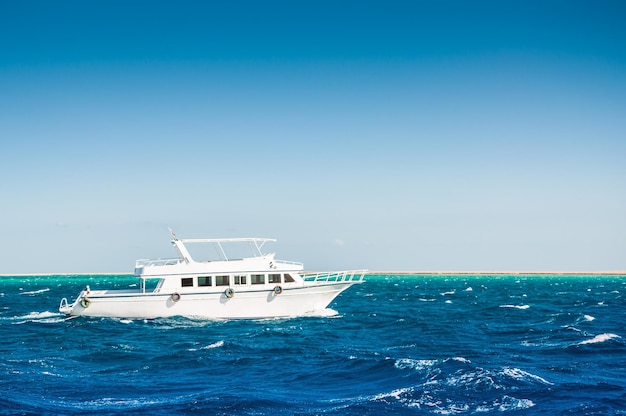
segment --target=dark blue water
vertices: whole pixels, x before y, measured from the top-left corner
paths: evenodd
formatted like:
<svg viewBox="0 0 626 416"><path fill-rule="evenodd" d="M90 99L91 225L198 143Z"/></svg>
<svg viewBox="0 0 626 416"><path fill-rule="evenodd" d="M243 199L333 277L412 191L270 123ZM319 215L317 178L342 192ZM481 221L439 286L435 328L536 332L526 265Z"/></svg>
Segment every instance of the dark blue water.
<svg viewBox="0 0 626 416"><path fill-rule="evenodd" d="M69 319L57 313L60 297L73 297L88 283L92 288L127 287L137 283L131 276L0 277L0 414L9 414L223 414L262 415L501 414L626 414L626 277L537 276L369 276L366 283L347 290L330 305L336 315L288 319L248 321L206 321L181 318L138 320L81 317Z"/></svg>

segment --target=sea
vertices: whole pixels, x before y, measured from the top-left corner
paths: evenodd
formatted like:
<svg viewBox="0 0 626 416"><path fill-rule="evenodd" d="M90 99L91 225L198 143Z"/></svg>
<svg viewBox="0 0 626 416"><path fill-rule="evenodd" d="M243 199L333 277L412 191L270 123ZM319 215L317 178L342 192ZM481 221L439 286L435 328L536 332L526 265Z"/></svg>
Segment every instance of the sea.
<svg viewBox="0 0 626 416"><path fill-rule="evenodd" d="M69 318L57 312L62 297L72 300L87 284L93 289L138 287L135 277L127 275L0 276L0 415L185 415L456 415L473 414L558 415L626 415L626 276L550 275L366 275L366 282L344 291L327 309L311 316L283 319L241 320L206 320L181 317L148 320L77 317Z"/></svg>

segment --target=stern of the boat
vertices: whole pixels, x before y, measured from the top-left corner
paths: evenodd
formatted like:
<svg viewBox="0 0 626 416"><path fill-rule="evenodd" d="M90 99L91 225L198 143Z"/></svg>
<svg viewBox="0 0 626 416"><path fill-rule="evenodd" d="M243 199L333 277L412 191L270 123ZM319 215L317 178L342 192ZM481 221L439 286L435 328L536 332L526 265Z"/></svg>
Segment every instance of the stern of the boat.
<svg viewBox="0 0 626 416"><path fill-rule="evenodd" d="M73 303L70 304L66 298L62 298L59 305L59 312L68 315L78 315L81 313L76 313L79 308L85 309L85 305L89 305L90 301L88 297L90 293L89 285L84 289L86 290L81 291Z"/></svg>

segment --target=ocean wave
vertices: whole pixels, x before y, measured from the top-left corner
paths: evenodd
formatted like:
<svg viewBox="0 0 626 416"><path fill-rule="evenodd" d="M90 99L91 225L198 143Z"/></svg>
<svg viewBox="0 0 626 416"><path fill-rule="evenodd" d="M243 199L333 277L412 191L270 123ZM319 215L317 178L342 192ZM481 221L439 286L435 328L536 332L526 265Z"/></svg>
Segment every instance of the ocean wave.
<svg viewBox="0 0 626 416"><path fill-rule="evenodd" d="M503 367L499 369L487 369L475 366L466 358L457 356L440 360L402 358L395 361L394 367L398 369L412 369L428 377L424 382L429 385L439 385L441 389L445 390L461 388L465 391L473 391L477 392L516 389L520 387L520 383L532 385L538 384L545 385L555 385L542 377L516 367Z"/></svg>
<svg viewBox="0 0 626 416"><path fill-rule="evenodd" d="M492 407L500 412L521 410L530 408L535 406L534 401L527 399L519 399L505 395L500 402L497 401L492 403Z"/></svg>
<svg viewBox="0 0 626 416"><path fill-rule="evenodd" d="M420 410L429 413L445 415L472 413L501 412L517 411L532 408L535 404L532 400L525 398L518 398L505 394L501 397L494 398L488 401L484 401L480 402L471 398L463 398L453 399L446 395L441 396L434 391L421 389L414 387L406 387L393 390L389 392L381 393L370 397L368 401L390 404L394 401L407 408Z"/></svg>
<svg viewBox="0 0 626 416"><path fill-rule="evenodd" d="M187 351L193 352L201 350L208 350L223 347L225 344L224 340L221 340L199 348L188 348Z"/></svg>
<svg viewBox="0 0 626 416"><path fill-rule="evenodd" d="M18 294L22 295L33 295L41 293L44 293L50 291L50 289L48 288L44 288L46 289L42 289L33 291L22 292Z"/></svg>
<svg viewBox="0 0 626 416"><path fill-rule="evenodd" d="M542 385L555 385L541 377L522 370L517 368L505 368L501 370L492 370L477 368L475 370L465 371L458 371L452 374L447 375L442 381L442 385L447 387L444 390L450 391L450 388L455 389L462 389L469 392L500 391L514 391L523 385L533 385L538 383Z"/></svg>
<svg viewBox="0 0 626 416"><path fill-rule="evenodd" d="M512 368L506 367L502 370L501 374L512 378L517 380L528 381L537 381L544 384L551 385L555 385L552 383L539 376L533 374L525 371L518 368Z"/></svg>
<svg viewBox="0 0 626 416"><path fill-rule="evenodd" d="M420 371L434 366L439 362L436 360L420 360L407 358L403 358L395 361L394 366L399 369L407 369L407 368L416 370Z"/></svg>
<svg viewBox="0 0 626 416"><path fill-rule="evenodd" d="M451 361L466 364L471 364L471 361L463 357L454 357L441 360L430 359L420 359L402 358L395 360L394 367L398 369L411 369L415 370L420 371L433 368L440 364L449 362Z"/></svg>
<svg viewBox="0 0 626 416"><path fill-rule="evenodd" d="M504 304L506 305L501 305L498 307L503 308L512 308L524 310L525 309L527 309L531 306L527 305L520 305Z"/></svg>
<svg viewBox="0 0 626 416"><path fill-rule="evenodd" d="M129 409L136 409L162 404L166 404L167 400L136 398L120 398L106 397L85 401L82 403L71 406L85 410L92 410L96 411L118 409L116 408Z"/></svg>
<svg viewBox="0 0 626 416"><path fill-rule="evenodd" d="M584 315L584 319L588 321L592 321L596 319L592 316L588 315Z"/></svg>
<svg viewBox="0 0 626 416"><path fill-rule="evenodd" d="M335 310L331 308L326 308L321 310L311 311L306 313L301 316L308 317L336 317L340 314ZM298 316L294 316L295 318L300 317Z"/></svg>
<svg viewBox="0 0 626 416"><path fill-rule="evenodd" d="M402 389L397 389L392 391L388 393L381 393L374 396L370 399L375 401L384 399L389 398L393 398L397 400L400 400L402 395L409 393L414 391L414 388L400 388Z"/></svg>
<svg viewBox="0 0 626 416"><path fill-rule="evenodd" d="M224 341L222 340L216 342L200 348L202 350L218 348L224 346Z"/></svg>
<svg viewBox="0 0 626 416"><path fill-rule="evenodd" d="M57 312L43 311L45 312L32 312L25 315L6 318L11 320L20 321L15 324L20 324L33 321L50 323L48 322L60 322L65 319L65 315Z"/></svg>
<svg viewBox="0 0 626 416"><path fill-rule="evenodd" d="M594 338L582 341L578 343L577 344L577 345L581 345L592 344L600 343L613 339L617 338L621 338L620 336L612 333L606 333L595 336Z"/></svg>

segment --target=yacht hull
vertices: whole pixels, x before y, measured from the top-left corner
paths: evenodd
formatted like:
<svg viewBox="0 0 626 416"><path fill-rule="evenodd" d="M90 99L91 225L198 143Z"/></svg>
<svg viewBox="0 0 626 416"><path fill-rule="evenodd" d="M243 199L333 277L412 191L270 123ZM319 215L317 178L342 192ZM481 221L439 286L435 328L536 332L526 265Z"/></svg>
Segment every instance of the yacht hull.
<svg viewBox="0 0 626 416"><path fill-rule="evenodd" d="M342 282L340 283L313 284L302 287L281 288L279 293L271 289L237 291L235 287L232 294L226 289L218 292L192 293L141 293L115 290L82 292L74 303L60 308L62 312L75 316L99 316L121 318L149 318L180 316L219 319L248 319L301 316L324 310L339 294L357 282Z"/></svg>

